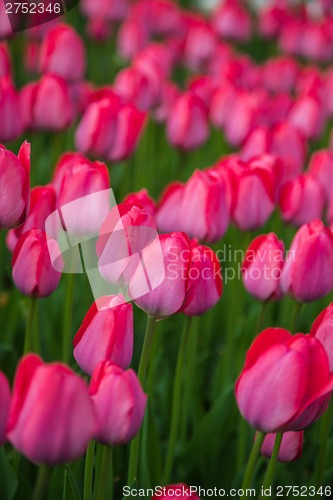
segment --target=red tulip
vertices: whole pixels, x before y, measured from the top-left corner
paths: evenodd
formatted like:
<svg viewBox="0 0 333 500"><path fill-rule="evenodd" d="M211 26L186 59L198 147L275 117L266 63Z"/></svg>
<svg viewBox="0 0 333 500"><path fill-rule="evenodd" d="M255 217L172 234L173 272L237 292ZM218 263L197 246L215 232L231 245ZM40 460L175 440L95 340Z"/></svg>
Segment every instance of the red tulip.
<svg viewBox="0 0 333 500"><path fill-rule="evenodd" d="M89 397L88 390L83 380L66 366L60 363L44 364L40 358L32 353L22 359L18 366L15 378L7 430L8 439L18 451L34 462L53 465L74 460L83 455L90 440L94 436L96 429L96 422L92 403Z"/></svg>
<svg viewBox="0 0 333 500"><path fill-rule="evenodd" d="M75 81L83 78L85 71L86 65L84 44L77 32L69 25L62 23L56 26L48 32L42 41L40 51L39 68L42 73L53 73L69 81Z"/></svg>
<svg viewBox="0 0 333 500"><path fill-rule="evenodd" d="M214 306L219 300L222 294L223 287L221 267L216 254L213 250L208 247L199 244L195 241L191 241L191 258L190 267L188 273L188 278L187 289L184 302L181 308L182 312L189 316L201 315Z"/></svg>
<svg viewBox="0 0 333 500"><path fill-rule="evenodd" d="M208 119L204 103L200 98L192 93L186 92L177 98L170 109L167 119L167 135L170 143L174 146L184 150L191 150L199 147L207 140L209 133Z"/></svg>
<svg viewBox="0 0 333 500"><path fill-rule="evenodd" d="M0 189L1 193L0 202L0 229L8 229L22 224L26 218L29 210L30 198L30 144L25 141L22 145L17 156L0 144Z"/></svg>
<svg viewBox="0 0 333 500"><path fill-rule="evenodd" d="M266 433L291 431L304 429L320 417L325 409L333 387L333 376L330 372L328 358L322 344L316 339L308 335L298 334L293 336L286 330L279 328L268 328L259 334L248 351L243 369L237 381L235 390L237 403L242 415L255 429Z"/></svg>
<svg viewBox="0 0 333 500"><path fill-rule="evenodd" d="M10 402L10 387L7 379L5 375L0 371L0 427L0 445L4 444L6 440L6 429L8 418Z"/></svg>
<svg viewBox="0 0 333 500"><path fill-rule="evenodd" d="M291 294L297 300L303 302L309 302L317 299L323 297L333 289L333 252L333 236L331 232L319 219L308 224L302 225L296 233L290 247L282 273L281 282L282 292Z"/></svg>
<svg viewBox="0 0 333 500"><path fill-rule="evenodd" d="M131 362L133 350L133 318L132 305L124 303L124 297L120 296L106 296L99 299L90 307L73 341L74 347L74 357L82 371L91 375L98 364L103 361L110 361L120 367L127 368Z"/></svg>
<svg viewBox="0 0 333 500"><path fill-rule="evenodd" d="M156 216L156 220L158 228L161 232L184 231L191 237L212 242L219 240L223 235L228 227L230 215L229 199L227 193L227 187L225 181L217 171L212 169L208 169L204 171L197 170L185 184L177 183L173 183L167 188L160 201Z"/></svg>
<svg viewBox="0 0 333 500"><path fill-rule="evenodd" d="M18 241L13 254L12 263L12 273L14 282L17 288L24 294L33 297L46 297L52 293L57 287L61 277L61 273L53 268L50 257L50 250L55 254L60 254L59 248L55 240L48 240L46 234L42 231L38 229L32 229L22 234Z"/></svg>
<svg viewBox="0 0 333 500"><path fill-rule="evenodd" d="M0 78L5 76L8 77L11 75L11 67L9 51L6 42L0 42Z"/></svg>
<svg viewBox="0 0 333 500"><path fill-rule="evenodd" d="M144 393L137 377L133 370L124 371L119 367L108 361L98 364L93 374L89 388L89 392L92 400L97 418L98 427L95 435L95 439L104 444L112 446L126 443L132 439L136 435L140 428L144 416L147 396Z"/></svg>
<svg viewBox="0 0 333 500"><path fill-rule="evenodd" d="M242 267L242 278L244 286L248 292L258 299L265 301L271 298L279 298L280 292L280 281L284 260L284 246L283 241L277 239L277 236L273 233L256 237L251 243L246 252Z"/></svg>
<svg viewBox="0 0 333 500"><path fill-rule="evenodd" d="M300 225L305 223L309 223L316 219L320 219L322 216L325 203L325 193L320 183L313 175L309 174L310 175L302 175L287 182L283 185L279 193L279 203L283 219L296 225Z"/></svg>
<svg viewBox="0 0 333 500"><path fill-rule="evenodd" d="M34 187L31 191L29 212L25 221L22 225L17 228L13 229L8 232L6 240L9 250L13 253L18 240L22 234L31 229L39 229L43 231L45 230L45 222L48 216L55 210L56 204L56 197L54 189L51 184L44 186L40 186Z"/></svg>
<svg viewBox="0 0 333 500"><path fill-rule="evenodd" d="M333 370L333 329L332 331L333 323L333 303L332 303L321 312L315 320L311 327L310 334L315 337L320 341L323 346L325 350L329 360L330 370Z"/></svg>
<svg viewBox="0 0 333 500"><path fill-rule="evenodd" d="M157 499L166 500L176 499L183 500L189 499L192 500L200 500L199 496L196 493L198 487L190 487L182 483L178 483L180 484L175 484L161 487L157 487L159 491L152 498L152 500L159 500Z"/></svg>
<svg viewBox="0 0 333 500"><path fill-rule="evenodd" d="M145 212L150 215L155 216L156 210L156 204L154 200L150 197L147 190L144 188L137 192L128 194L123 200L123 204L128 205L134 206L134 205L143 207Z"/></svg>
<svg viewBox="0 0 333 500"><path fill-rule="evenodd" d="M280 462L290 462L301 458L302 453L303 439L304 435L304 431L293 432L291 431L283 434L282 440L277 459ZM275 441L276 434L266 434L263 444L261 448L261 454L269 459L271 458Z"/></svg>
<svg viewBox="0 0 333 500"><path fill-rule="evenodd" d="M1 117L0 132L0 141L6 142L14 140L19 137L23 130L22 115L21 117L19 96L9 76L4 76L0 78L0 113Z"/></svg>

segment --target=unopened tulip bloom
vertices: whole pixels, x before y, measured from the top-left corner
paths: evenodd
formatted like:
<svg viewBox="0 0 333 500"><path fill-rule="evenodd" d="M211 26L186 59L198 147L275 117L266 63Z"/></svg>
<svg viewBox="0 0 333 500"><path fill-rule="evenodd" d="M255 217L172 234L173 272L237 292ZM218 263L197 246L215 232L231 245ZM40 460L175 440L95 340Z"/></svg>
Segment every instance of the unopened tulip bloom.
<svg viewBox="0 0 333 500"><path fill-rule="evenodd" d="M117 39L117 48L120 55L125 59L130 59L135 56L148 45L149 41L149 33L145 24L141 22L139 18L130 17L123 22L119 28Z"/></svg>
<svg viewBox="0 0 333 500"><path fill-rule="evenodd" d="M221 3L215 12L213 17L213 21L216 32L222 37L241 42L245 42L251 37L251 19L249 13L242 7L241 2L234 0L226 0L225 2Z"/></svg>
<svg viewBox="0 0 333 500"><path fill-rule="evenodd" d="M28 354L19 363L15 377L7 430L8 439L18 451L27 457L30 461L50 465L54 465L74 460L83 455L90 440L96 433L96 419L92 403L89 397L88 389L84 381L66 366L60 363L45 364L39 357L33 354Z"/></svg>
<svg viewBox="0 0 333 500"><path fill-rule="evenodd" d="M132 305L128 303L124 303L124 297L120 296L105 296L97 300L89 309L73 341L74 347L74 357L82 371L91 375L98 364L103 361L110 361L118 366L122 368L127 368L131 362L133 349L133 316Z"/></svg>
<svg viewBox="0 0 333 500"><path fill-rule="evenodd" d="M203 66L213 55L218 42L216 34L208 22L200 17L192 16L188 24L184 46L184 54L185 64L193 71L199 71Z"/></svg>
<svg viewBox="0 0 333 500"><path fill-rule="evenodd" d="M285 56L267 59L263 69L262 76L263 83L267 89L273 92L291 92L295 87L298 74L298 66L296 61L291 57Z"/></svg>
<svg viewBox="0 0 333 500"><path fill-rule="evenodd" d="M265 301L271 298L278 298L280 294L280 281L284 260L284 246L283 241L279 240L274 233L268 233L270 234L257 236L251 243L246 252L242 267L242 278L244 286L249 293L258 299Z"/></svg>
<svg viewBox="0 0 333 500"><path fill-rule="evenodd" d="M152 500L159 500L157 499L166 500L173 500L177 499L182 500L188 499L193 500L200 500L199 496L195 492L191 492L190 487L183 483L175 484L164 486L162 492L157 494L152 497Z"/></svg>
<svg viewBox="0 0 333 500"><path fill-rule="evenodd" d="M281 280L281 288L283 292L292 295L297 301L304 302L308 302L316 300L323 297L333 289L333 236L330 230L320 220L316 220L308 224L302 225L296 233L290 247L282 273Z"/></svg>
<svg viewBox="0 0 333 500"><path fill-rule="evenodd" d="M0 371L0 446L3 445L6 440L6 430L9 411L10 401L10 389L8 381L5 375Z"/></svg>
<svg viewBox="0 0 333 500"><path fill-rule="evenodd" d="M42 231L38 229L33 229L21 235L17 243L13 254L12 263L12 273L15 286L25 295L38 298L47 297L57 288L62 274L53 268L50 257L50 248L53 254L60 254L60 250L55 240L48 240L46 234Z"/></svg>
<svg viewBox="0 0 333 500"><path fill-rule="evenodd" d="M31 190L30 203L30 207L28 215L24 223L20 226L9 231L6 239L7 245L10 251L13 252L20 236L31 229L36 229L45 230L45 222L48 216L55 210L56 204L56 196L54 188L50 184L45 186L39 186L35 187Z"/></svg>
<svg viewBox="0 0 333 500"><path fill-rule="evenodd" d="M332 303L321 312L315 320L311 327L310 334L318 339L323 345L329 360L330 370L333 371L333 303Z"/></svg>
<svg viewBox="0 0 333 500"><path fill-rule="evenodd" d="M290 462L296 460L300 458L302 454L302 450L304 434L304 431L299 431L295 432L291 431L284 433L282 439L277 459L280 462ZM267 434L262 445L261 450L261 454L267 458L271 458L274 446L276 434Z"/></svg>
<svg viewBox="0 0 333 500"><path fill-rule="evenodd" d="M137 377L133 370L126 371L108 361L99 364L93 373L89 388L89 393L93 403L95 412L97 419L97 431L95 435L95 439L103 444L111 446L124 444L131 440L138 432L142 423L145 411L147 397L144 393Z"/></svg>
<svg viewBox="0 0 333 500"><path fill-rule="evenodd" d="M213 250L208 247L199 244L195 241L191 241L191 259L188 277L187 289L184 302L180 310L188 316L196 316L204 313L215 305L219 300L222 294L223 287L221 267L216 254Z"/></svg>
<svg viewBox="0 0 333 500"><path fill-rule="evenodd" d="M333 152L327 149L323 149L314 152L311 157L309 163L309 172L318 179L322 186L325 191L328 200L331 196L333 185Z"/></svg>
<svg viewBox="0 0 333 500"><path fill-rule="evenodd" d="M298 226L302 224L309 223L316 219L320 219L322 216L325 203L325 193L323 187L314 175L309 174L307 175L302 175L290 180L283 185L279 193L279 203L283 219L286 221Z"/></svg>
<svg viewBox="0 0 333 500"><path fill-rule="evenodd" d="M7 229L15 227L23 223L27 216L29 210L30 196L30 144L25 141L22 145L17 156L0 144L0 190L1 194L0 199L0 229Z"/></svg>
<svg viewBox="0 0 333 500"><path fill-rule="evenodd" d="M23 131L24 126L20 110L20 102L19 95L12 82L9 76L0 77L0 114L1 118L0 129L0 142L5 142L17 139Z"/></svg>
<svg viewBox="0 0 333 500"><path fill-rule="evenodd" d="M287 120L292 124L300 131L302 135L308 139L318 139L322 133L325 122L321 102L313 96L309 95L305 95L297 98L290 110L288 114Z"/></svg>
<svg viewBox="0 0 333 500"><path fill-rule="evenodd" d="M204 102L197 96L189 91L179 96L174 102L170 109L167 119L167 135L169 140L172 145L186 151L200 147L207 139L209 134L209 128L206 108Z"/></svg>
<svg viewBox="0 0 333 500"><path fill-rule="evenodd" d="M141 206L144 208L145 212L153 216L155 215L156 211L156 204L154 200L150 197L147 190L144 188L139 191L134 193L129 194L124 198L123 203L127 205L137 206Z"/></svg>
<svg viewBox="0 0 333 500"><path fill-rule="evenodd" d="M185 184L179 183L173 183L166 189L160 200L156 216L157 227L161 232L184 231L191 237L212 242L217 241L223 236L229 224L230 216L230 210L228 194L228 189L225 180L218 171L212 169L208 169L203 171L199 170L195 171L191 177Z"/></svg>
<svg viewBox="0 0 333 500"><path fill-rule="evenodd" d="M264 433L283 432L303 429L318 419L326 408L333 386L333 376L330 372L328 358L323 346L317 339L311 336L301 334L293 335L285 329L277 328L268 328L258 335L247 353L244 367L236 383L235 391L237 403L241 413L251 426Z"/></svg>
<svg viewBox="0 0 333 500"><path fill-rule="evenodd" d="M64 78L69 81L75 81L83 78L86 65L84 43L76 31L69 25L62 23L56 26L48 32L42 41L40 51L39 68L42 73L52 73Z"/></svg>
<svg viewBox="0 0 333 500"><path fill-rule="evenodd" d="M41 130L60 131L68 128L74 118L74 108L71 99L68 83L62 78L56 75L50 74L46 74L37 82L33 83L29 83L21 90L20 101L24 125L29 128L35 130Z"/></svg>

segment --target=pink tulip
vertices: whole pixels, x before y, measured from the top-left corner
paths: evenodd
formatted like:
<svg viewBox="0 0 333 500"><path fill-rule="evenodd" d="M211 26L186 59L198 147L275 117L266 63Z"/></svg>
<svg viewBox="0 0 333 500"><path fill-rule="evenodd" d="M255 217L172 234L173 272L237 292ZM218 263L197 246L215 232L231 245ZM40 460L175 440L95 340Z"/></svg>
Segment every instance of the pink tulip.
<svg viewBox="0 0 333 500"><path fill-rule="evenodd" d="M200 147L208 138L209 133L208 118L204 103L199 97L187 91L177 98L170 109L167 119L167 135L169 140L172 145L186 151Z"/></svg>
<svg viewBox="0 0 333 500"><path fill-rule="evenodd" d="M182 312L189 316L201 315L214 306L219 300L222 294L223 287L221 267L216 254L213 250L208 247L199 244L195 241L191 241L191 261L188 273L188 278L187 289L184 302L181 308Z"/></svg>
<svg viewBox="0 0 333 500"><path fill-rule="evenodd" d="M147 28L145 24L140 22L140 18L130 17L121 24L118 32L117 39L117 49L121 56L125 59L131 59L135 56L148 45L149 41L149 33Z"/></svg>
<svg viewBox="0 0 333 500"><path fill-rule="evenodd" d="M160 99L160 103L156 106L154 110L152 110L152 114L154 118L157 122L165 122L168 116L169 110L173 105L175 101L180 94L179 88L173 83L168 81L162 82Z"/></svg>
<svg viewBox="0 0 333 500"><path fill-rule="evenodd" d="M54 269L51 264L49 248L53 250L54 254L60 254L60 250L55 240L47 240L46 234L42 231L38 229L32 229L22 234L18 241L13 254L12 263L12 274L15 285L24 295L41 298L50 295L57 287L61 277L61 273Z"/></svg>
<svg viewBox="0 0 333 500"><path fill-rule="evenodd" d="M237 95L237 92L233 85L229 85L227 82L217 88L213 93L211 98L210 109L210 118L212 122L215 126L220 128L224 128L233 105Z"/></svg>
<svg viewBox="0 0 333 500"><path fill-rule="evenodd" d="M330 370L333 370L333 337L332 333L333 321L333 302L328 307L323 310L317 317L313 323L311 327L310 334L319 340L323 346L325 350L329 360Z"/></svg>
<svg viewBox="0 0 333 500"><path fill-rule="evenodd" d="M6 142L17 139L21 134L23 130L23 125L20 110L19 94L17 92L9 76L0 77L0 113L1 117L0 130L0 141Z"/></svg>
<svg viewBox="0 0 333 500"><path fill-rule="evenodd" d="M300 131L302 135L308 139L318 139L322 133L324 124L325 124L323 111L321 108L321 104L319 100L310 95L305 95L297 98L290 110L288 114L287 120L292 124Z"/></svg>
<svg viewBox="0 0 333 500"><path fill-rule="evenodd" d="M328 358L322 344L316 339L308 335L299 334L292 336L287 330L279 328L268 328L258 335L247 353L245 364L236 384L235 391L237 403L241 413L251 426L262 432L269 433L292 431L304 429L320 417L325 409L333 387L333 376L330 372Z"/></svg>
<svg viewBox="0 0 333 500"><path fill-rule="evenodd" d="M11 69L10 56L8 48L6 42L0 42L0 78L6 76L4 77L9 77L11 74Z"/></svg>
<svg viewBox="0 0 333 500"><path fill-rule="evenodd" d="M133 103L140 111L146 111L153 107L159 101L161 90L161 81L162 75L158 72L158 68L151 65L149 68L143 68L133 67L125 68L118 73L114 82L114 89L118 95L119 95L128 103Z"/></svg>
<svg viewBox="0 0 333 500"><path fill-rule="evenodd" d="M45 230L45 222L48 216L55 210L56 204L56 197L54 189L51 184L44 186L40 186L34 187L31 191L29 212L25 221L22 225L17 228L10 230L7 234L6 242L10 251L13 252L20 236L31 229L39 229L43 231Z"/></svg>
<svg viewBox="0 0 333 500"><path fill-rule="evenodd" d="M314 152L311 157L309 163L308 169L311 174L316 177L321 184L325 192L327 199L330 198L333 187L333 152L327 149L323 149Z"/></svg>
<svg viewBox="0 0 333 500"><path fill-rule="evenodd" d="M296 233L290 247L283 270L281 280L281 287L283 292L291 295L297 300L303 302L308 302L316 300L323 297L333 289L333 274L330 269L333 269L333 236L331 232L319 219L308 224L302 225Z"/></svg>
<svg viewBox="0 0 333 500"><path fill-rule="evenodd" d="M68 128L74 118L74 109L71 99L69 87L66 81L58 76L50 74L46 74L37 82L28 84L22 89L20 97L21 105L21 110L25 126L34 130L41 130L60 131Z"/></svg>
<svg viewBox="0 0 333 500"><path fill-rule="evenodd" d="M164 36L176 34L182 31L184 22L182 18L183 14L174 0L145 0L142 2L144 5L146 10L149 30L152 35L159 36Z"/></svg>
<svg viewBox="0 0 333 500"><path fill-rule="evenodd" d="M325 192L320 183L315 176L310 174L306 175L302 175L287 182L283 185L279 193L279 203L282 215L284 220L298 226L302 224L309 223L316 219L320 219L322 216L325 203Z"/></svg>
<svg viewBox="0 0 333 500"><path fill-rule="evenodd" d="M137 192L128 194L124 199L123 202L125 205L129 205L134 206L134 205L143 207L145 212L150 215L155 216L156 210L156 204L154 200L150 197L147 190L144 188Z"/></svg>
<svg viewBox="0 0 333 500"><path fill-rule="evenodd" d="M86 66L85 51L84 45L82 40L76 31L69 25L61 23L49 31L42 41L40 52L39 67L41 72L46 73L53 73L69 81L75 81L83 78Z"/></svg>
<svg viewBox="0 0 333 500"><path fill-rule="evenodd" d="M200 70L213 55L217 46L218 41L216 35L208 22L201 18L193 16L190 20L187 30L184 45L184 55L185 63L191 70L196 71Z"/></svg>
<svg viewBox="0 0 333 500"><path fill-rule="evenodd" d="M137 268L133 273L129 288L130 295L137 296L135 300L136 305L142 309L151 316L158 318L163 318L171 315L179 311L183 304L186 296L191 253L190 246L190 241L185 233L177 232L169 234L164 234L159 236L159 241L161 246L164 265L164 276L158 287L143 295L142 292L138 298L138 291L144 290L145 282L145 277L141 275L140 268ZM147 262L152 262L154 257L154 250L148 247L141 252ZM156 267L153 272L160 278L163 270Z"/></svg>
<svg viewBox="0 0 333 500"><path fill-rule="evenodd" d="M28 354L20 361L16 373L7 429L7 435L8 439L18 451L34 462L51 465L68 462L76 459L83 455L90 440L94 436L96 429L96 421L88 390L83 380L66 366L60 363L45 364L39 357L33 354Z"/></svg>
<svg viewBox="0 0 333 500"><path fill-rule="evenodd" d="M176 499L183 500L189 499L192 500L200 500L199 496L193 490L194 487L191 488L185 484L181 483L177 483L179 484L174 484L166 486L160 487L159 488L160 491L153 496L151 500L159 500L157 499L166 500Z"/></svg>
<svg viewBox="0 0 333 500"><path fill-rule="evenodd" d="M282 440L277 459L280 462L289 462L300 459L302 454L303 439L304 435L304 431L293 432L291 431L283 434ZM276 434L266 434L263 444L261 448L261 454L267 458L270 459L272 455Z"/></svg>
<svg viewBox="0 0 333 500"><path fill-rule="evenodd" d="M80 4L81 11L89 18L95 18L106 19L109 21L116 22L121 21L125 18L127 11L129 7L129 0L83 0Z"/></svg>
<svg viewBox="0 0 333 500"><path fill-rule="evenodd" d="M39 41L35 40L30 40L25 43L24 59L24 64L26 72L30 75L36 75L38 71L38 65L39 57L40 45Z"/></svg>
<svg viewBox="0 0 333 500"><path fill-rule="evenodd" d="M93 373L89 388L89 392L94 406L98 424L95 439L103 444L111 446L124 444L133 439L139 430L142 423L145 411L147 397L144 393L135 372L132 370L125 371L108 361L99 364Z"/></svg>
<svg viewBox="0 0 333 500"><path fill-rule="evenodd" d="M278 34L283 24L289 16L288 14L286 5L282 4L279 2L270 2L267 6L263 5L263 7L259 12L259 31L261 35L265 38L275 38Z"/></svg>
<svg viewBox="0 0 333 500"><path fill-rule="evenodd" d="M6 440L6 429L8 418L10 402L10 387L7 379L5 375L0 371L0 445L4 444Z"/></svg>
<svg viewBox="0 0 333 500"><path fill-rule="evenodd" d="M273 298L279 298L280 292L280 281L284 260L284 246L283 241L279 240L273 232L268 234L256 237L251 243L246 252L242 266L242 277L244 286L249 293L258 299L264 301Z"/></svg>
<svg viewBox="0 0 333 500"><path fill-rule="evenodd" d="M177 183L173 183L167 188L160 201L156 217L157 227L161 232L184 231L191 237L212 242L219 240L224 235L229 223L230 213L226 182L216 170L208 169L203 171L197 170L185 184Z"/></svg>
<svg viewBox="0 0 333 500"><path fill-rule="evenodd" d="M133 350L133 316L132 305L124 303L124 297L118 296L106 296L99 299L97 305L95 302L89 309L73 341L74 347L74 357L82 371L91 375L98 364L103 361L110 361L120 367L127 368L131 362Z"/></svg>
<svg viewBox="0 0 333 500"><path fill-rule="evenodd" d="M251 19L249 14L242 6L241 2L234 0L227 0L222 2L215 12L213 18L214 28L221 37L241 42L246 42L251 37Z"/></svg>
<svg viewBox="0 0 333 500"><path fill-rule="evenodd" d="M293 58L285 56L268 59L264 66L262 77L263 83L268 90L274 92L291 92L294 88L296 84L298 73L298 67L297 63Z"/></svg>

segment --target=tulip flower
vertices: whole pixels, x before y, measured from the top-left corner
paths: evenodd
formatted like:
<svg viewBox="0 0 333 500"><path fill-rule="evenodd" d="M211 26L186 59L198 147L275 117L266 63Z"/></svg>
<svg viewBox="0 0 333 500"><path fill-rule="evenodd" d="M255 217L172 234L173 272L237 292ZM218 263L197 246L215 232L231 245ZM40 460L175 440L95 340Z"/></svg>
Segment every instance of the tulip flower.
<svg viewBox="0 0 333 500"><path fill-rule="evenodd" d="M195 241L191 241L191 260L188 277L187 289L184 302L181 308L182 312L189 316L201 315L214 306L221 297L223 288L221 269L217 256L213 250L208 247L199 244Z"/></svg>
<svg viewBox="0 0 333 500"><path fill-rule="evenodd" d="M82 79L84 75L86 65L84 44L81 38L71 26L64 23L60 23L48 32L42 41L40 51L39 68L42 73L52 73L70 81Z"/></svg>
<svg viewBox="0 0 333 500"><path fill-rule="evenodd" d="M80 4L81 11L89 18L94 18L107 19L108 21L117 22L122 20L125 18L127 11L129 7L129 0L83 0Z"/></svg>
<svg viewBox="0 0 333 500"><path fill-rule="evenodd" d="M324 117L320 101L311 95L305 95L303 96L299 96L291 108L288 114L287 120L292 124L300 131L302 135L308 139L318 139L323 131L324 121Z"/></svg>
<svg viewBox="0 0 333 500"><path fill-rule="evenodd" d="M282 187L279 193L279 203L283 219L286 221L298 226L302 224L309 223L316 219L320 219L322 216L325 203L325 193L322 186L315 176L310 174L308 175L302 175L286 182Z"/></svg>
<svg viewBox="0 0 333 500"><path fill-rule="evenodd" d="M291 92L294 88L296 84L298 73L298 67L297 63L293 58L285 56L267 59L263 69L262 76L263 83L267 89L273 92Z"/></svg>
<svg viewBox="0 0 333 500"><path fill-rule="evenodd" d="M96 432L96 420L92 403L89 397L88 389L83 380L66 366L60 363L45 364L39 357L33 354L28 354L20 362L16 372L7 428L7 438L19 452L26 456L30 461L50 465L54 465L74 460L83 455L90 440Z"/></svg>
<svg viewBox="0 0 333 500"><path fill-rule="evenodd" d="M131 304L124 303L124 297L118 296L106 296L98 299L98 304L94 303L88 311L73 341L74 347L74 357L82 371L91 375L98 364L103 361L110 361L118 366L122 368L127 368L131 362L133 350L133 313Z"/></svg>
<svg viewBox="0 0 333 500"><path fill-rule="evenodd" d="M194 492L186 484L180 483L161 487L158 487L160 491L153 496L151 500L159 500L157 499L166 500L176 499L183 500L187 499L194 500L200 500L199 496Z"/></svg>
<svg viewBox="0 0 333 500"><path fill-rule="evenodd" d="M6 429L9 411L10 401L10 389L8 381L5 375L0 371L0 445L4 444L6 440Z"/></svg>
<svg viewBox="0 0 333 500"><path fill-rule="evenodd" d="M0 77L0 114L1 118L0 129L0 141L5 142L17 139L23 131L24 126L20 110L20 102L19 95L14 86L9 76Z"/></svg>
<svg viewBox="0 0 333 500"><path fill-rule="evenodd" d="M8 48L6 43L4 42L0 42L0 78L6 76L10 76L11 72L11 68L10 59Z"/></svg>
<svg viewBox="0 0 333 500"><path fill-rule="evenodd" d="M304 434L304 431L293 432L291 431L283 434L282 440L277 459L280 462L290 462L296 460L300 458L302 454L302 450ZM261 454L267 458L271 458L272 453L276 436L276 434L267 434L262 445L261 450Z"/></svg>
<svg viewBox="0 0 333 500"><path fill-rule="evenodd" d="M330 370L333 371L333 307L333 303L332 303L321 312L315 320L311 327L310 334L319 340L322 344L325 350L329 360Z"/></svg>
<svg viewBox="0 0 333 500"><path fill-rule="evenodd" d="M130 59L138 54L142 50L146 47L149 42L149 33L145 24L140 22L139 18L130 17L123 22L119 28L117 39L117 48L119 52L123 59Z"/></svg>
<svg viewBox="0 0 333 500"><path fill-rule="evenodd" d="M111 446L124 444L131 440L136 435L140 428L144 416L147 396L144 393L135 372L132 370L125 371L108 361L99 364L96 368L92 376L89 388L89 393L93 403L95 412L97 419L97 431L95 435L95 439L103 444Z"/></svg>
<svg viewBox="0 0 333 500"><path fill-rule="evenodd" d="M244 367L236 383L235 391L237 403L241 413L251 426L264 433L270 433L302 430L318 419L326 408L333 386L333 376L330 371L328 358L323 346L316 338L308 335L299 334L292 336L287 330L279 328L268 328L258 335L247 353Z"/></svg>
<svg viewBox="0 0 333 500"><path fill-rule="evenodd" d="M198 16L192 16L189 21L184 44L184 55L185 63L191 70L196 71L200 70L213 54L217 45L218 41L213 29L208 22Z"/></svg>
<svg viewBox="0 0 333 500"><path fill-rule="evenodd" d="M169 140L172 145L186 151L200 147L207 139L209 134L208 118L205 106L202 100L197 96L192 93L188 92L179 96L174 102L170 109L167 119L167 135Z"/></svg>
<svg viewBox="0 0 333 500"><path fill-rule="evenodd" d="M304 302L308 302L316 300L323 297L333 289L333 254L333 236L331 232L319 219L308 224L302 225L296 233L290 247L282 273L281 280L281 288L284 293L288 293L294 297L297 301Z"/></svg>
<svg viewBox="0 0 333 500"><path fill-rule="evenodd" d="M53 255L60 254L60 250L55 240L48 240L46 234L42 231L38 229L31 229L20 236L14 251L12 261L12 273L15 286L25 295L38 298L49 296L57 287L61 277L61 273L52 267L50 256L51 250Z"/></svg>
<svg viewBox="0 0 333 500"><path fill-rule="evenodd" d="M208 169L203 171L196 170L186 184L178 183L173 183L167 187L159 203L156 215L156 221L158 229L163 232L184 231L191 237L212 242L217 241L223 236L229 224L230 216L230 210L228 194L228 189L225 178L216 169Z"/></svg>
<svg viewBox="0 0 333 500"><path fill-rule="evenodd" d="M37 82L33 83L29 83L21 90L20 101L24 125L30 129L37 130L41 130L60 131L68 128L74 118L74 110L71 98L68 83L62 78L52 74L46 74Z"/></svg>
<svg viewBox="0 0 333 500"><path fill-rule="evenodd" d="M122 202L126 205L131 205L142 206L147 214L154 216L156 212L156 204L154 200L150 197L147 190L144 188L139 191L135 193L131 193L126 196Z"/></svg>
<svg viewBox="0 0 333 500"><path fill-rule="evenodd" d="M244 286L249 293L258 299L264 301L273 298L279 298L280 293L280 281L284 260L284 245L283 241L279 240L273 232L268 234L256 237L251 243L246 252L242 266L242 278Z"/></svg>
<svg viewBox="0 0 333 500"><path fill-rule="evenodd" d="M45 186L39 186L35 187L31 190L30 201L30 207L29 212L25 221L22 225L9 231L6 239L7 245L10 251L13 252L20 236L31 229L39 229L43 231L45 230L45 222L48 216L55 210L56 204L56 195L52 185L47 185Z"/></svg>
<svg viewBox="0 0 333 500"><path fill-rule="evenodd" d="M215 12L213 17L213 21L216 32L222 37L241 42L245 42L251 37L251 19L249 14L242 6L241 2L234 0L227 0L221 3Z"/></svg>
<svg viewBox="0 0 333 500"><path fill-rule="evenodd" d="M333 153L329 150L323 149L314 152L310 158L309 165L308 169L310 174L317 178L325 191L325 193L328 200L331 196L331 194L333 187Z"/></svg>
<svg viewBox="0 0 333 500"><path fill-rule="evenodd" d="M7 229L15 227L23 223L27 216L29 210L30 196L30 144L25 141L22 145L17 156L0 144L0 190L1 194L0 201L0 229Z"/></svg>

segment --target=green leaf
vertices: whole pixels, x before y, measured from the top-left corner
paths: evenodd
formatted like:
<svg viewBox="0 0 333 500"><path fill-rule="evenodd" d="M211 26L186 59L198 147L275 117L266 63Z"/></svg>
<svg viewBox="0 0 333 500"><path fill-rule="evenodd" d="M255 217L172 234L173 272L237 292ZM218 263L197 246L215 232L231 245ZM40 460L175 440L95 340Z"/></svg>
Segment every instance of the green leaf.
<svg viewBox="0 0 333 500"><path fill-rule="evenodd" d="M71 486L72 491L75 498L75 500L82 500L82 498L80 490L75 477L69 465L67 464L65 468L67 472L70 486Z"/></svg>
<svg viewBox="0 0 333 500"><path fill-rule="evenodd" d="M18 486L18 482L17 478L13 469L9 463L3 447L1 447L0 450L0 484L1 500L11 500L14 496L16 492Z"/></svg>
<svg viewBox="0 0 333 500"><path fill-rule="evenodd" d="M138 483L136 478L129 486L131 490L134 489L139 489ZM122 500L128 500L128 499L133 497L130 496L124 496L123 495Z"/></svg>

